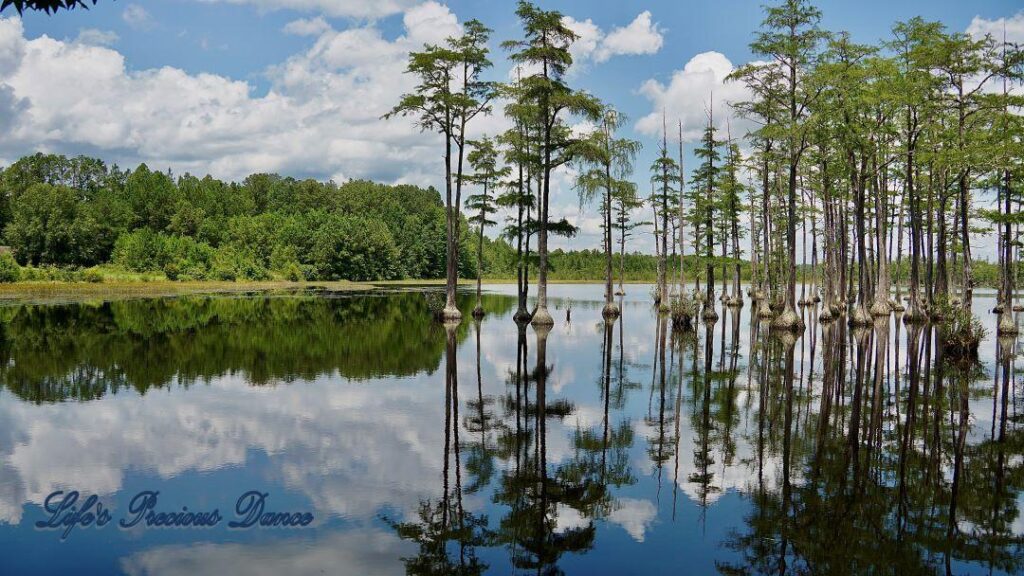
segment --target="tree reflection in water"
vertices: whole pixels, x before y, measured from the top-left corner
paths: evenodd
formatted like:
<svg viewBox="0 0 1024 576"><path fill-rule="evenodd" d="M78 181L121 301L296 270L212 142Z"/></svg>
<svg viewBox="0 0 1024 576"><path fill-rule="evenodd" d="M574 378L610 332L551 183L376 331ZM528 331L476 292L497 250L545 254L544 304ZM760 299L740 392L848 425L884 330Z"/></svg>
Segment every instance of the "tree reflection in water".
<svg viewBox="0 0 1024 576"><path fill-rule="evenodd" d="M808 421L815 428L797 435L790 421L793 407L793 348L791 340L765 341L766 367L756 372L763 392L758 428L769 454L780 449L782 474L776 483L760 482L752 497L753 509L746 519L746 529L736 530L726 545L742 554L742 563L720 563L721 574L786 573L883 573L906 574L959 573L954 561L975 563L1009 574L1022 569L1021 536L1011 530L1019 514L1016 498L1024 478L1020 456L1012 463L1006 456L1015 439L1018 456L1022 445L1009 408L1013 391L1012 343L1000 343L995 391L985 391L976 386L986 373L978 365L950 364L934 344L932 328L910 325L907 329L905 366L901 364L898 325L896 343L889 342L889 322L880 322L871 329L853 329L849 342L842 322L821 328L823 372L816 418ZM988 438L977 442L979 430L972 430L971 399L992 392L992 428ZM781 441L771 430L781 423ZM845 360L848 353L855 355L850 366Z"/></svg>
<svg viewBox="0 0 1024 576"><path fill-rule="evenodd" d="M0 309L0 380L11 402L47 407L69 399L85 405L127 391L190 387L240 373L249 385L263 386L336 376L354 382L404 380L429 391L408 404L428 396L436 438L424 440L438 474L414 511L384 514L392 535L408 543L403 565L409 574L560 573L582 557L603 558L606 546L635 554L638 571L663 568L679 559L634 552L659 540L670 552L692 540L710 543L703 552L721 574L900 573L1020 572L1024 567L1020 504L1024 483L1024 446L1015 340L986 340L995 353L982 364L955 364L943 355L939 328L884 319L867 328L849 329L843 320L819 325L817 305L802 309L808 329L800 336L773 333L746 309L722 309L720 320L680 331L644 303L620 301L621 318L602 321L599 300L573 299L575 326L539 330L507 320L517 303L514 297L484 294L485 320L443 326L430 321L421 293L336 298L306 294L266 298L187 298L131 301L88 306L23 306ZM384 453L377 459L402 458L404 453Z"/></svg>

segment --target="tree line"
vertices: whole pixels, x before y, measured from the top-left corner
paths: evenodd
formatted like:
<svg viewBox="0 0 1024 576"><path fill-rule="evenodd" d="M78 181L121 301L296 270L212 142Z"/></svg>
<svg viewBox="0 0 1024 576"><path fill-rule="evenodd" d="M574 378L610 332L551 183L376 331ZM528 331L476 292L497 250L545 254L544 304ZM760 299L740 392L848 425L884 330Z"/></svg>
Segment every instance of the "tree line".
<svg viewBox="0 0 1024 576"><path fill-rule="evenodd" d="M892 25L890 36L876 45L856 44L847 33L821 29L821 12L807 0L783 0L769 7L750 47L758 60L734 70L727 81L745 85L749 99L723 104L755 127L740 135L715 120L715 102L709 93L706 105L707 125L693 150L699 163L686 174L681 124L677 150L670 144L668 118L650 174L650 195L640 191L632 177L639 143L615 135L626 119L610 105L569 85L570 47L577 38L561 14L521 0L516 9L522 36L501 44L515 66L509 83L488 82L490 30L477 20L466 22L464 35L410 54L408 69L420 82L388 115L411 116L420 127L443 135L448 237L456 239L464 184L485 184L470 205L481 238L498 210L507 213L500 233L515 249L520 305L515 318L543 326L552 323L546 301L550 234L573 235L573 225L548 215L553 170L573 166L581 203L597 202L602 216L606 319L618 316L613 290L616 247L623 266L627 239L641 227L653 227L657 258L655 303L687 323L702 305L704 320L715 320L716 273L722 284L718 299L726 306L743 306L740 282L747 267L739 241L750 236L749 269L758 316L785 330L802 330L803 322L795 307L822 302L821 321L842 317L855 326L906 308L905 322L920 322L957 314L969 316L979 267L971 248L972 237L993 233L998 239L999 331L1012 332L1013 289L1019 284L1024 167L1020 86L1024 73L1021 47L1001 39L948 31L943 24L915 18ZM500 106L512 127L492 139L468 140L469 124ZM685 259L688 253L699 260L692 291L685 289L687 266L675 265L677 276L669 277L669 259ZM537 265L537 308L527 311L526 297L532 263ZM461 317L452 304L458 270L449 267L447 319ZM589 134L574 130L571 122L595 127ZM449 242L449 255L458 254L458 242Z"/></svg>
<svg viewBox="0 0 1024 576"><path fill-rule="evenodd" d="M0 170L0 231L16 262L0 261L0 277L7 279L75 279L74 271L108 265L139 273L165 274L171 280L256 280L274 278L297 280L343 280L434 279L446 276L445 215L440 195L435 189L404 185L391 186L364 181L352 181L341 184L302 180L271 174L253 174L239 183L152 171L144 164L127 171L94 158L39 153L27 156ZM478 261L483 277L506 280L516 277L516 250L504 239L479 236L472 216L462 225L459 271L465 277L476 274ZM552 255L554 276L561 280L587 280L601 277L604 256L592 250L556 251ZM626 254L626 281L653 280L656 260L648 254ZM22 269L11 276L10 265Z"/></svg>
<svg viewBox="0 0 1024 576"><path fill-rule="evenodd" d="M127 171L92 158L40 154L24 157L0 172L0 219L4 240L21 266L86 267L108 262L134 272L163 272L171 279L263 280L272 276L291 279L362 280L439 277L444 275L444 214L437 191L408 185L391 186L356 180L340 184L262 174L251 174L240 183L153 171L144 164ZM474 270L471 261L462 262L464 274Z"/></svg>

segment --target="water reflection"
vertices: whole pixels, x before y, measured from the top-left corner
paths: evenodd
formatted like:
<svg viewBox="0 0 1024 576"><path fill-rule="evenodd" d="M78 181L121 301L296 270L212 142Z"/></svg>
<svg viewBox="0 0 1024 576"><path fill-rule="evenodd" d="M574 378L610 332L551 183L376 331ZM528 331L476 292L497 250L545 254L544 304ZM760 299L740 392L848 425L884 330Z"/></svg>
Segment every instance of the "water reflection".
<svg viewBox="0 0 1024 576"><path fill-rule="evenodd" d="M746 309L721 309L719 319L682 332L652 310L638 287L620 301L621 319L603 321L601 286L559 286L552 289L554 306L573 310L573 323L539 331L509 320L517 304L513 286L485 295L486 320L444 326L429 321L424 298L418 293L142 300L87 306L31 306L0 309L0 573L21 573L45 560L60 569L75 565L58 551L86 549L100 571L139 574L222 574L236 561L253 566L253 572L438 574L671 572L682 566L695 573L1014 573L1024 569L1024 438L1021 434L1017 342L993 338L983 344L981 365L954 364L944 357L937 329L891 320L853 331L840 322L818 325L815 305L802 309L808 328L800 339L773 334ZM246 534L215 531L80 532L66 543L30 528L47 493L68 487L99 494L117 505L140 488L158 489L176 503L199 505L257 486L292 509L313 509L318 521L307 531Z"/></svg>

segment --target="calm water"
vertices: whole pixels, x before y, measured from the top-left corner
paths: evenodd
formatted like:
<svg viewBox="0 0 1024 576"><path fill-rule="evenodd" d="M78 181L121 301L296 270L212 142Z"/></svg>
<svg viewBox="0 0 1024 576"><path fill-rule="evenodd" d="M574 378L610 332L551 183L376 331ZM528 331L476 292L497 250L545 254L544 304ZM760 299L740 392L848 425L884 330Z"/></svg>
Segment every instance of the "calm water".
<svg viewBox="0 0 1024 576"><path fill-rule="evenodd" d="M602 286L552 286L558 324L548 335L513 325L514 287L490 287L485 321L448 330L427 320L426 300L418 293L175 298L86 305L0 307L0 574L403 574L493 573L497 574L1018 573L1024 569L1024 408L1015 343L995 340L991 296L979 296L974 307L993 334L981 345L981 365L964 367L945 362L934 331L893 323L854 333L840 324L824 329L812 321L801 339L786 343L750 321L751 304L694 333L679 334L652 312L648 286L629 286L620 321L606 326L600 319ZM47 497L57 490L96 496L113 519L104 526L40 529ZM158 491L157 512L218 512L225 520L211 528L117 527L142 491ZM249 489L266 494L266 512L312 512L309 526L230 529L238 498ZM474 300L467 294L460 307L470 311Z"/></svg>

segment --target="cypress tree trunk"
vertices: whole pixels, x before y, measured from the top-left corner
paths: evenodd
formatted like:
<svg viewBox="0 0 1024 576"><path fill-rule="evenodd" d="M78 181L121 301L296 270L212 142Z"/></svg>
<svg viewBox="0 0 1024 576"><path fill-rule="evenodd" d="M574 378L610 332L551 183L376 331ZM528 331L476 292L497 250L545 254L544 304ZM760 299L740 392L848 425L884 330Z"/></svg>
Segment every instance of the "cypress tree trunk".
<svg viewBox="0 0 1024 576"><path fill-rule="evenodd" d="M851 183L854 188L856 230L857 240L857 251L856 255L858 292L856 305L849 321L850 326L866 326L871 324L871 318L867 308L868 290L868 267L866 251L865 224L866 217L865 210L865 184L863 170L863 161L861 165L861 171L857 171L856 162L853 152L848 150L848 160L851 165Z"/></svg>
<svg viewBox="0 0 1024 576"><path fill-rule="evenodd" d="M889 301L890 281L888 239L888 224L889 212L887 188L885 179L875 166L876 179L878 183L875 196L876 235L878 270L875 288L874 302L870 311L873 316L888 316L891 312Z"/></svg>
<svg viewBox="0 0 1024 576"><path fill-rule="evenodd" d="M612 207L611 203L612 189L611 164L609 160L605 165L605 173L606 183L604 199L604 226L603 241L606 259L605 266L606 283L605 288L605 303L602 313L606 319L613 319L619 315L620 311L614 300L612 268L613 264L612 247ZM605 135L606 151L610 154L610 131Z"/></svg>
<svg viewBox="0 0 1024 576"><path fill-rule="evenodd" d="M1009 170L1004 170L1003 202L1004 214L1005 219L1002 228L1002 243L1000 247L1002 258L1001 275L1003 295L1001 312L997 330L999 334L1009 335L1018 333L1018 329L1014 320L1013 311L1013 289L1011 265L1012 267L1011 227L1009 219L1011 212L1011 176Z"/></svg>

